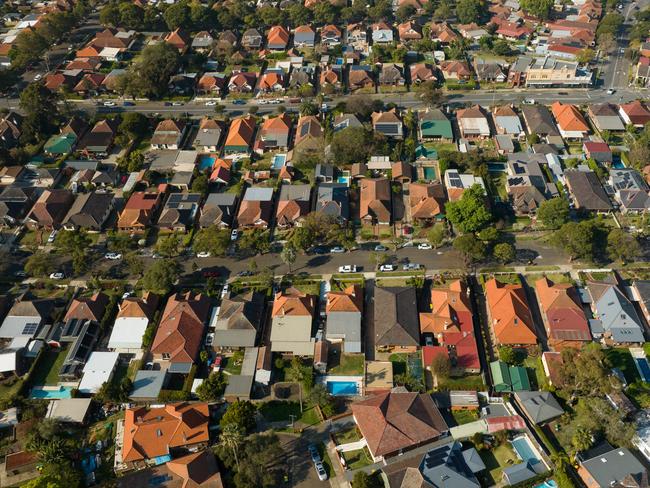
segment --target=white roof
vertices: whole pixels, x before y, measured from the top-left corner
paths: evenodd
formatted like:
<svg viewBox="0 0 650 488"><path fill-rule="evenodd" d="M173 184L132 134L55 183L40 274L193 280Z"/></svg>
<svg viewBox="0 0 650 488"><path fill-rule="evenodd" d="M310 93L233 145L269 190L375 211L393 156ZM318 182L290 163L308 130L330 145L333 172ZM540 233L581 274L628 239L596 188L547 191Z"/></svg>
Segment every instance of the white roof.
<svg viewBox="0 0 650 488"><path fill-rule="evenodd" d="M177 154L174 164L174 168L173 168L175 172L193 172L195 165L198 155L198 151L192 150L180 150Z"/></svg>
<svg viewBox="0 0 650 488"><path fill-rule="evenodd" d="M13 350L8 350L0 353L0 373L12 372L16 370L17 358L17 351Z"/></svg>
<svg viewBox="0 0 650 488"><path fill-rule="evenodd" d="M83 369L84 374L79 385L79 392L89 394L96 393L105 381L109 380L118 360L119 353L115 352L93 352Z"/></svg>
<svg viewBox="0 0 650 488"><path fill-rule="evenodd" d="M99 56L105 58L115 58L122 50L121 48L105 47L100 51Z"/></svg>
<svg viewBox="0 0 650 488"><path fill-rule="evenodd" d="M146 317L121 317L116 319L111 333L108 345L108 349L138 349L142 347L142 338L149 322Z"/></svg>
<svg viewBox="0 0 650 488"><path fill-rule="evenodd" d="M8 348L11 349L19 349L27 346L31 339L30 337L24 336L20 336L12 339Z"/></svg>
<svg viewBox="0 0 650 488"><path fill-rule="evenodd" d="M83 423L91 403L92 399L88 398L73 398L69 399L52 400L49 404L46 418L59 420L63 422L78 423Z"/></svg>

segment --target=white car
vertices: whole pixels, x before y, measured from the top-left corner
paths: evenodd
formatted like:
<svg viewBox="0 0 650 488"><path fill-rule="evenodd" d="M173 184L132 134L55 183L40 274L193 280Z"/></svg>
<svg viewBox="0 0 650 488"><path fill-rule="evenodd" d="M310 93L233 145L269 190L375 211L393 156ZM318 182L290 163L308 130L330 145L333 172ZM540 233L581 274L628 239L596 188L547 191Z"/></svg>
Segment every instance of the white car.
<svg viewBox="0 0 650 488"><path fill-rule="evenodd" d="M221 298L223 298L228 294L229 290L229 285L227 282L222 289L221 294Z"/></svg>
<svg viewBox="0 0 650 488"><path fill-rule="evenodd" d="M198 258L207 258L211 256L211 253L209 252L200 252L196 254L197 259Z"/></svg>
<svg viewBox="0 0 650 488"><path fill-rule="evenodd" d="M330 253L343 253L345 252L345 248L341 246L335 246L330 249Z"/></svg>
<svg viewBox="0 0 650 488"><path fill-rule="evenodd" d="M614 94L615 92L615 90L610 88L610 89L607 90L607 94L610 95Z"/></svg>
<svg viewBox="0 0 650 488"><path fill-rule="evenodd" d="M172 106L182 106L185 104L182 102L176 101L172 103Z"/></svg>
<svg viewBox="0 0 650 488"><path fill-rule="evenodd" d="M42 79L42 74L38 73L40 74L36 74L34 78L34 81L38 81Z"/></svg>
<svg viewBox="0 0 650 488"><path fill-rule="evenodd" d="M356 265L345 265L339 267L338 270L339 273L353 273L357 271L357 269Z"/></svg>
<svg viewBox="0 0 650 488"><path fill-rule="evenodd" d="M205 104L205 106L216 106L217 104L217 102L215 101L207 101Z"/></svg>
<svg viewBox="0 0 650 488"><path fill-rule="evenodd" d="M421 250L430 250L432 249L432 245L428 243L422 243L418 244L418 249Z"/></svg>
<svg viewBox="0 0 650 488"><path fill-rule="evenodd" d="M535 104L535 100L532 98L527 98L523 100L523 104L528 105L533 105Z"/></svg>
<svg viewBox="0 0 650 488"><path fill-rule="evenodd" d="M116 103L112 101L107 101L102 104L107 107L112 107L116 105Z"/></svg>
<svg viewBox="0 0 650 488"><path fill-rule="evenodd" d="M118 253L114 253L110 252L112 253L106 253L104 257L107 259L112 260L121 260L122 258L122 254Z"/></svg>
<svg viewBox="0 0 650 488"><path fill-rule="evenodd" d="M210 347L208 346L212 346L214 339L214 333L208 333L206 336L205 342L205 346Z"/></svg>
<svg viewBox="0 0 650 488"><path fill-rule="evenodd" d="M239 235L239 233L237 229L233 229L231 232L231 241L235 241L238 239Z"/></svg>
<svg viewBox="0 0 650 488"><path fill-rule="evenodd" d="M56 237L58 233L58 230L53 230L49 236L47 240L47 243L50 244L54 242Z"/></svg>
<svg viewBox="0 0 650 488"><path fill-rule="evenodd" d="M379 267L379 269L380 271L385 272L395 271L397 267L396 265L388 264L384 264Z"/></svg>
<svg viewBox="0 0 650 488"><path fill-rule="evenodd" d="M377 245L376 247L375 245L374 251L379 252L384 252L388 250L389 249L385 246L381 245Z"/></svg>
<svg viewBox="0 0 650 488"><path fill-rule="evenodd" d="M265 99L258 99L257 103L260 105L265 105L269 103L269 101Z"/></svg>
<svg viewBox="0 0 650 488"><path fill-rule="evenodd" d="M121 298L124 300L131 297L133 293L134 292L129 291L125 291L127 292L124 292Z"/></svg>
<svg viewBox="0 0 650 488"><path fill-rule="evenodd" d="M322 462L318 462L314 464L320 481L324 481L328 479L327 473L324 468Z"/></svg>
<svg viewBox="0 0 650 488"><path fill-rule="evenodd" d="M51 273L49 276L50 279L55 280L61 280L65 278L65 277L64 273L60 272L54 272L56 273Z"/></svg>

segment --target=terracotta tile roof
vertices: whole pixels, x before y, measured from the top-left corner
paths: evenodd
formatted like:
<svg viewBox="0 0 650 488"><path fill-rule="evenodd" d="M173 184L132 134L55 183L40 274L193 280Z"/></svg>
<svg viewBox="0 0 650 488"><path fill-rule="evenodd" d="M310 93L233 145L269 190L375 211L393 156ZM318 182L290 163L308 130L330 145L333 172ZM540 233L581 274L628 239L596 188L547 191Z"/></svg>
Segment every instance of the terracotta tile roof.
<svg viewBox="0 0 650 488"><path fill-rule="evenodd" d="M268 72L263 74L259 82L259 88L262 90L269 90L273 89L277 85L284 85L284 81L283 77L280 73L274 72Z"/></svg>
<svg viewBox="0 0 650 488"><path fill-rule="evenodd" d="M261 127L261 131L264 133L270 132L277 133L279 132L284 133L289 133L292 123L291 119L286 112L282 114L275 117L270 117L265 119Z"/></svg>
<svg viewBox="0 0 650 488"><path fill-rule="evenodd" d="M158 298L155 294L147 293L143 298L132 297L124 299L120 305L116 318L147 318L151 321L154 316L158 301Z"/></svg>
<svg viewBox="0 0 650 488"><path fill-rule="evenodd" d="M409 200L411 208L411 216L415 219L430 219L440 214L444 213L444 204L446 200L443 184L410 183L409 188Z"/></svg>
<svg viewBox="0 0 650 488"><path fill-rule="evenodd" d="M181 133L185 127L185 122L180 120L169 119L165 119L160 122L156 127L155 132L172 132Z"/></svg>
<svg viewBox="0 0 650 488"><path fill-rule="evenodd" d="M466 288L460 280L456 280L450 284L448 288L432 288L430 291L430 300L431 312L423 313L420 314L420 329L422 334L429 333L436 335L446 331L467 332L473 333L473 328L471 311L466 292Z"/></svg>
<svg viewBox="0 0 650 488"><path fill-rule="evenodd" d="M422 361L425 367L432 365L433 359L440 355L442 355L448 358L449 356L449 352L445 346L422 346Z"/></svg>
<svg viewBox="0 0 650 488"><path fill-rule="evenodd" d="M471 76L471 71L467 63L460 61L445 61L440 64L440 68L444 75L455 74L458 76Z"/></svg>
<svg viewBox="0 0 650 488"><path fill-rule="evenodd" d="M262 222L266 225L268 225L271 217L271 206L270 202L249 200L243 200L241 203L237 218L238 224L241 226L255 226Z"/></svg>
<svg viewBox="0 0 650 488"><path fill-rule="evenodd" d="M307 215L309 212L309 202L290 200L278 201L278 204L276 214L276 218L278 225L290 225L303 216Z"/></svg>
<svg viewBox="0 0 650 488"><path fill-rule="evenodd" d="M485 283L486 298L494 333L499 344L528 344L533 345L537 343L535 328L522 285L502 284L494 278Z"/></svg>
<svg viewBox="0 0 650 488"><path fill-rule="evenodd" d="M75 298L72 303L65 316L64 321L67 321L72 319L89 320L100 322L104 314L104 312L109 301L108 296L100 292L98 292L90 297L83 297Z"/></svg>
<svg viewBox="0 0 650 488"><path fill-rule="evenodd" d="M131 462L149 459L169 454L170 448L189 446L209 442L208 424L209 412L207 403L179 404L170 404L163 407L149 409L145 407L127 409L125 413L124 425L123 462Z"/></svg>
<svg viewBox="0 0 650 488"><path fill-rule="evenodd" d="M389 222L391 215L391 206L390 202L391 198L391 191L389 181L384 178L373 179L371 178L366 178L361 181L360 200L360 218L372 217L381 222Z"/></svg>
<svg viewBox="0 0 650 488"><path fill-rule="evenodd" d="M267 38L267 42L270 44L282 44L287 45L290 37L290 33L285 27L281 26L273 26L269 31Z"/></svg>
<svg viewBox="0 0 650 488"><path fill-rule="evenodd" d="M245 117L237 118L231 124L225 143L226 146L248 146L252 143L253 135L255 128L255 119L249 115Z"/></svg>
<svg viewBox="0 0 650 488"><path fill-rule="evenodd" d="M332 312L362 312L363 308L363 289L357 285L352 285L347 287L344 291L338 292L334 292L330 291L327 296L326 313L328 314Z"/></svg>
<svg viewBox="0 0 650 488"><path fill-rule="evenodd" d="M448 43L459 38L459 35L451 29L451 28L446 22L440 23L435 23L435 22L431 24L431 33L430 35L432 39L436 39L444 43Z"/></svg>
<svg viewBox="0 0 650 488"><path fill-rule="evenodd" d="M339 72L330 68L325 68L327 69L322 70L320 76L320 85L327 84L336 84L340 82Z"/></svg>
<svg viewBox="0 0 650 488"><path fill-rule="evenodd" d="M178 49L183 49L188 46L192 42L187 32L179 28L165 35L165 41Z"/></svg>
<svg viewBox="0 0 650 488"><path fill-rule="evenodd" d="M223 484L217 463L214 455L208 449L200 452L191 454L169 461L166 465L167 469L171 472L182 478L183 482L181 488L222 488Z"/></svg>
<svg viewBox="0 0 650 488"><path fill-rule="evenodd" d="M526 430L526 424L524 420L521 416L517 415L511 416L500 416L487 418L486 421L488 428L488 433L495 433L504 430Z"/></svg>
<svg viewBox="0 0 650 488"><path fill-rule="evenodd" d="M315 33L314 29L309 25L305 24L307 25L302 25L297 27L294 32L297 33Z"/></svg>
<svg viewBox="0 0 650 488"><path fill-rule="evenodd" d="M449 429L429 394L388 392L373 396L368 399L352 404L352 409L355 420L373 456L380 456L396 454L401 450L410 448L438 438Z"/></svg>
<svg viewBox="0 0 650 488"><path fill-rule="evenodd" d="M566 283L554 284L545 277L535 281L535 289L543 312L546 316L547 333L550 339L576 341L591 341L591 335L589 326L574 286Z"/></svg>
<svg viewBox="0 0 650 488"><path fill-rule="evenodd" d="M589 127L582 114L577 107L571 104L563 104L557 100L551 105L551 109L558 125L563 131L572 131L589 132Z"/></svg>
<svg viewBox="0 0 650 488"><path fill-rule="evenodd" d="M620 105L620 109L626 114L633 124L638 125L647 123L650 119L650 110L647 109L640 100L636 100L626 104Z"/></svg>
<svg viewBox="0 0 650 488"><path fill-rule="evenodd" d="M39 225L51 227L60 224L66 215L74 200L71 191L63 189L53 189L51 190L45 190L38 199L34 205L27 218L34 220Z"/></svg>
<svg viewBox="0 0 650 488"><path fill-rule="evenodd" d="M285 316L285 315L294 316L313 316L315 304L314 296L303 293L291 287L284 292L276 293L272 310L272 317Z"/></svg>

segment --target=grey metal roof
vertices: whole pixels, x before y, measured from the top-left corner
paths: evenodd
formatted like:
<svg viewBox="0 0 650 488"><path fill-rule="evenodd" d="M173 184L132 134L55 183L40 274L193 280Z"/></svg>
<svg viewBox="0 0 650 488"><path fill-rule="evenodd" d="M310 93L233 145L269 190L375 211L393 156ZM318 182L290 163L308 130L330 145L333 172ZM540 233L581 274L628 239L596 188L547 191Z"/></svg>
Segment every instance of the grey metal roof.
<svg viewBox="0 0 650 488"><path fill-rule="evenodd" d="M504 129L507 134L517 135L523 132L522 124L518 116L511 116L495 116L495 120L496 124Z"/></svg>
<svg viewBox="0 0 650 488"><path fill-rule="evenodd" d="M595 456L581 463L583 468L586 469L599 486L607 487L616 485L630 475L638 482L646 471L644 467L634 455L627 448L617 448Z"/></svg>
<svg viewBox="0 0 650 488"><path fill-rule="evenodd" d="M621 343L637 343L644 342L643 325L633 305L617 286L607 283L591 283L587 286L594 301L594 305L596 318L600 321L604 330L610 332L614 341Z"/></svg>
<svg viewBox="0 0 650 488"><path fill-rule="evenodd" d="M441 486L440 481L445 479L444 486L459 488L477 488L481 486L475 476L475 472L467 464L464 454L461 450L462 446L460 442L452 442L428 451L421 461L419 469L424 479L436 487Z"/></svg>
<svg viewBox="0 0 650 488"><path fill-rule="evenodd" d="M243 200L246 201L271 201L273 197L273 188L261 187L249 187L246 191Z"/></svg>
<svg viewBox="0 0 650 488"><path fill-rule="evenodd" d="M514 485L535 477L538 474L528 462L525 462L504 468L502 472L504 477L507 481L507 485Z"/></svg>
<svg viewBox="0 0 650 488"><path fill-rule="evenodd" d="M254 378L254 376L248 375L228 375L228 384L225 390L224 396L229 396L246 398L250 396L251 391Z"/></svg>
<svg viewBox="0 0 650 488"><path fill-rule="evenodd" d="M327 315L326 334L328 337L337 335L341 336L345 336L345 341L356 342L361 340L361 312L331 312Z"/></svg>
<svg viewBox="0 0 650 488"><path fill-rule="evenodd" d="M349 197L347 185L340 183L323 183L318 186L318 192L316 200L315 210L325 213L324 214L342 218L346 220L349 218Z"/></svg>
<svg viewBox="0 0 650 488"><path fill-rule="evenodd" d="M280 191L279 201L300 201L309 202L311 194L311 186L307 184L299 184L295 185L283 184Z"/></svg>
<svg viewBox="0 0 650 488"><path fill-rule="evenodd" d="M555 398L549 391L522 391L515 393L515 397L527 414L531 420L538 424L548 421L563 414L564 411Z"/></svg>
<svg viewBox="0 0 650 488"><path fill-rule="evenodd" d="M140 370L136 374L133 384L133 389L130 395L130 398L137 399L156 399L158 396L164 384L166 376L166 371L157 371Z"/></svg>

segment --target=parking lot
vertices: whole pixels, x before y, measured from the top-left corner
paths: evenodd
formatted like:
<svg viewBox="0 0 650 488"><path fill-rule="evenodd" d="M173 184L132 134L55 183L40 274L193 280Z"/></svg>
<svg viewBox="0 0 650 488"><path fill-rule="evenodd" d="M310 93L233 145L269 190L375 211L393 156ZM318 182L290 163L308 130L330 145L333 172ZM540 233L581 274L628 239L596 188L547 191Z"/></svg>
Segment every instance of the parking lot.
<svg viewBox="0 0 650 488"><path fill-rule="evenodd" d="M308 450L309 441L304 436L298 437L292 435L278 434L287 455L287 463L290 476L288 486L303 488L322 488L330 486L330 481L319 481L313 462L311 460ZM333 473L328 473L330 479Z"/></svg>

